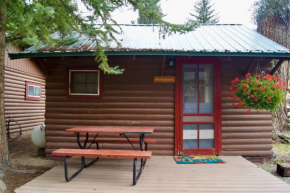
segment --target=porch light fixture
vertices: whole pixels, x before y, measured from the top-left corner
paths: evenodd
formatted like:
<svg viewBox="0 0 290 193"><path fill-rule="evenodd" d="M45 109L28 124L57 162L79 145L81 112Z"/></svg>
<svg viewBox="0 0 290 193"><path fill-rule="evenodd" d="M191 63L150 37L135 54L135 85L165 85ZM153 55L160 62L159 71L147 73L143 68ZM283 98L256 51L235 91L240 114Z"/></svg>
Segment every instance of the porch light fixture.
<svg viewBox="0 0 290 193"><path fill-rule="evenodd" d="M169 57L171 58L168 58L167 62L169 67L174 67L175 65L175 61L174 57Z"/></svg>

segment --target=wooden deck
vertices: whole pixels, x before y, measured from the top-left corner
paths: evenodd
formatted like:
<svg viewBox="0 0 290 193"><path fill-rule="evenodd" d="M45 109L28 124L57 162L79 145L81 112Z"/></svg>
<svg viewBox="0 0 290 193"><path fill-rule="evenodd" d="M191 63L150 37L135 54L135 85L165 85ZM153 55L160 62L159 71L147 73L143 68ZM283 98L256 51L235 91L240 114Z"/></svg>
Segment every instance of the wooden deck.
<svg viewBox="0 0 290 193"><path fill-rule="evenodd" d="M16 190L16 193L51 193L58 192L91 193L96 192L101 193L148 193L156 192L163 193L178 192L187 193L200 192L204 193L211 192L264 192L290 192L290 186L279 179L275 177L241 157L237 156L220 156L227 164L222 164L186 165L176 164L172 156L155 156L150 160L148 160L144 171L137 185L132 187L132 166L133 160L115 159L102 159L89 168L84 169L77 177L70 182L65 182L63 164L54 168ZM73 169L79 158L73 158L70 162Z"/></svg>

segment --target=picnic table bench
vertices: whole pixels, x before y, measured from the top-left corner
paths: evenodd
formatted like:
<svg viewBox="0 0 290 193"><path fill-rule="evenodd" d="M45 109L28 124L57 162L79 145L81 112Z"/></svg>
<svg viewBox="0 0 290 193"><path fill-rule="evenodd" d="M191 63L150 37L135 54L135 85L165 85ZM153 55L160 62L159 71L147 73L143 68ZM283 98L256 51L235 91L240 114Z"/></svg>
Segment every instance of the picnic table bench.
<svg viewBox="0 0 290 193"><path fill-rule="evenodd" d="M136 185L142 173L146 163L146 160L151 158L152 152L147 150L147 143L154 143L157 141L154 139L145 139L145 134L151 134L155 128L147 127L103 127L101 126L97 127L93 127L89 126L87 127L79 127L68 129L67 128L66 132L72 132L77 134L77 142L80 148L81 149L59 149L52 152L52 155L59 156L64 156L65 158L64 164L65 176L67 183L80 173L83 169L88 167L94 163L100 158L112 158L133 159L133 185ZM98 144L103 142L110 143L122 143L129 142L135 150L100 150ZM79 170L69 177L68 174L68 158L73 156L77 157L81 157L81 166ZM119 133L120 135L124 135L126 139L122 138L97 138L99 133ZM129 139L126 134L139 134L140 138ZM86 135L84 143L82 145L80 138L80 133L85 133ZM96 159L87 164L85 162L85 157L92 157ZM141 159L141 165L139 171L137 175L137 159ZM140 150L138 150L134 147L133 143L140 143ZM97 143L97 149L89 149L93 143ZM89 133L95 134L95 138L89 138ZM91 143L86 150L88 142L92 142Z"/></svg>

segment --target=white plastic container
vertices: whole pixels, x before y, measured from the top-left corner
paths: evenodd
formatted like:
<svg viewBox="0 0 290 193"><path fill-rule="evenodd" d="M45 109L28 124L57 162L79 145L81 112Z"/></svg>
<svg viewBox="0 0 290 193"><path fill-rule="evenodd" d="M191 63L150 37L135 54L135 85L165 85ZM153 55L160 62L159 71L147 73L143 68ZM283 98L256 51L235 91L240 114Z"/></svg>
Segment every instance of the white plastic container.
<svg viewBox="0 0 290 193"><path fill-rule="evenodd" d="M43 124L41 125L39 125L35 127L31 133L31 139L33 144L39 148L45 148L45 141L46 143L45 136L45 125Z"/></svg>

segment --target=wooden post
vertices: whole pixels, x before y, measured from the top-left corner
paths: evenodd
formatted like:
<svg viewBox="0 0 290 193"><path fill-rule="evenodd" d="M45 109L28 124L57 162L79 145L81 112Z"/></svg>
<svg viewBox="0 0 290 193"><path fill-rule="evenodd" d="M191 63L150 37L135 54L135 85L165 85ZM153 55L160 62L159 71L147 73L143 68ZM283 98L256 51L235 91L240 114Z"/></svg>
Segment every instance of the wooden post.
<svg viewBox="0 0 290 193"><path fill-rule="evenodd" d="M38 60L38 62L45 75L46 76L50 76L50 72L49 71L45 66L41 60Z"/></svg>
<svg viewBox="0 0 290 193"><path fill-rule="evenodd" d="M269 74L272 75L280 68L284 61L284 59L280 59L276 64L274 68L273 68Z"/></svg>
<svg viewBox="0 0 290 193"><path fill-rule="evenodd" d="M161 75L163 76L164 75L164 71L166 60L166 56L163 56L162 67Z"/></svg>

